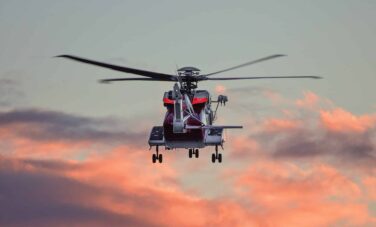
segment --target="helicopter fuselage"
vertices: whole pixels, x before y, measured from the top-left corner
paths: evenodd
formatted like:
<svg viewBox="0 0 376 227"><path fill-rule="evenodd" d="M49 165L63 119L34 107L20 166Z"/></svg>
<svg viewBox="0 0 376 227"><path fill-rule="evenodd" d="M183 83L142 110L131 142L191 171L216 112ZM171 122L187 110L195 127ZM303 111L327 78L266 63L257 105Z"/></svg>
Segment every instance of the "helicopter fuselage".
<svg viewBox="0 0 376 227"><path fill-rule="evenodd" d="M175 101L172 95L173 91L166 92L163 98L163 103L167 110L164 120L163 125L163 129L166 147L177 148L201 148L205 147L205 131L208 130L200 126L207 125L211 125L213 121L213 114L210 107L211 102L209 93L204 90L198 90L192 94L188 95L193 108L193 117L189 117L186 121L186 125L189 125L183 131L178 133L174 131L174 119L175 115L174 106ZM188 106L185 100L182 102L183 118L188 117Z"/></svg>

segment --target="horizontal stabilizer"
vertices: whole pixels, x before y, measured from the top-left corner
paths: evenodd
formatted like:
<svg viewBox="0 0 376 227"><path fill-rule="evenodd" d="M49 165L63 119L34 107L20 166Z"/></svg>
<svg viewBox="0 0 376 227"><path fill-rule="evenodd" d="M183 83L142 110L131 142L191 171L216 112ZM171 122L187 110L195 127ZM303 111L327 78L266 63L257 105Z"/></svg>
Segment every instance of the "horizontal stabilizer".
<svg viewBox="0 0 376 227"><path fill-rule="evenodd" d="M211 125L207 125L209 126L204 126L201 128L208 129L241 129L244 127L242 126L224 126L216 125L218 126Z"/></svg>
<svg viewBox="0 0 376 227"><path fill-rule="evenodd" d="M194 126L186 125L185 128L188 129L202 129L200 128L207 129L241 129L244 127L242 126L222 126L218 125L214 126L215 125L199 126Z"/></svg>

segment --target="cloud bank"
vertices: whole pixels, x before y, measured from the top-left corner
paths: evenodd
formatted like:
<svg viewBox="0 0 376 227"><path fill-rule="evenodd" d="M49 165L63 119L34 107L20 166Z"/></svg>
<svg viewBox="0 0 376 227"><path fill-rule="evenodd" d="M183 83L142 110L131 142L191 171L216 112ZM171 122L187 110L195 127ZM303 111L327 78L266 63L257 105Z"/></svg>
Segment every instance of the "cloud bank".
<svg viewBox="0 0 376 227"><path fill-rule="evenodd" d="M135 132L119 126L119 120L109 119L99 119L46 110L31 109L0 112L0 226L68 226L205 226L209 225L230 226L370 226L376 225L376 179L375 114L355 115L310 92L306 92L300 100L289 100L275 94L269 98L280 112L274 116L245 116L246 130L239 136L229 139L226 145L224 164L216 166L210 163L209 153L203 152L199 160L190 160L183 153L166 152L166 162L161 165L152 165L150 158L151 154L142 144L146 139L142 132ZM216 187L223 191L218 195L207 196L209 190ZM201 177L192 180L192 174L197 174Z"/></svg>

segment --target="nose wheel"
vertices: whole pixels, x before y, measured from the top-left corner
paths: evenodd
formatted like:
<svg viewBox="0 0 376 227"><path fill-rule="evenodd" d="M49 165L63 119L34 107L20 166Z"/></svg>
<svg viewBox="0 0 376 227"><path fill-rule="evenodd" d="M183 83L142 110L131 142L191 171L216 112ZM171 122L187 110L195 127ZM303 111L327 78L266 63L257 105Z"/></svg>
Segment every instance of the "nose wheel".
<svg viewBox="0 0 376 227"><path fill-rule="evenodd" d="M188 154L189 158L192 158L194 154L195 158L199 158L199 149L189 149Z"/></svg>
<svg viewBox="0 0 376 227"><path fill-rule="evenodd" d="M216 146L215 149L215 153L212 154L212 163L214 163L216 162L217 159L220 164L222 161L222 154L220 153L218 153L218 146Z"/></svg>
<svg viewBox="0 0 376 227"><path fill-rule="evenodd" d="M163 158L162 154L159 154L159 148L160 147L156 146L156 153L152 155L152 162L155 163L158 161L160 163L162 163L163 159Z"/></svg>

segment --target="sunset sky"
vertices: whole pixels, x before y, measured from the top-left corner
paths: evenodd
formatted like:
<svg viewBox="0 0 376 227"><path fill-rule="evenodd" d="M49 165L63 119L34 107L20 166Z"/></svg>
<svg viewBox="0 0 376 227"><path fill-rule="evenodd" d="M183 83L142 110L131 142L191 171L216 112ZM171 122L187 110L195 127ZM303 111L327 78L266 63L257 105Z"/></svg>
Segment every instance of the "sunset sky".
<svg viewBox="0 0 376 227"><path fill-rule="evenodd" d="M82 1L12 1L0 0L0 226L371 226L376 226L376 66L376 1L352 1L153 1ZM229 96L229 103L220 110L217 124L244 125L244 130L226 130L223 163L211 163L212 147L201 150L200 159L189 159L186 150L164 151L164 164L153 164L147 142L151 126L162 124L165 110L162 104L162 93L172 88L173 83L143 82L99 84L98 79L131 76L117 72L54 57L61 54L70 54L115 64L173 74L177 67L194 66L207 73L273 54L284 54L288 56L226 73L220 76L269 76L316 75L325 78L320 80L271 80L202 82L199 89L207 89L214 97L221 94Z"/></svg>

